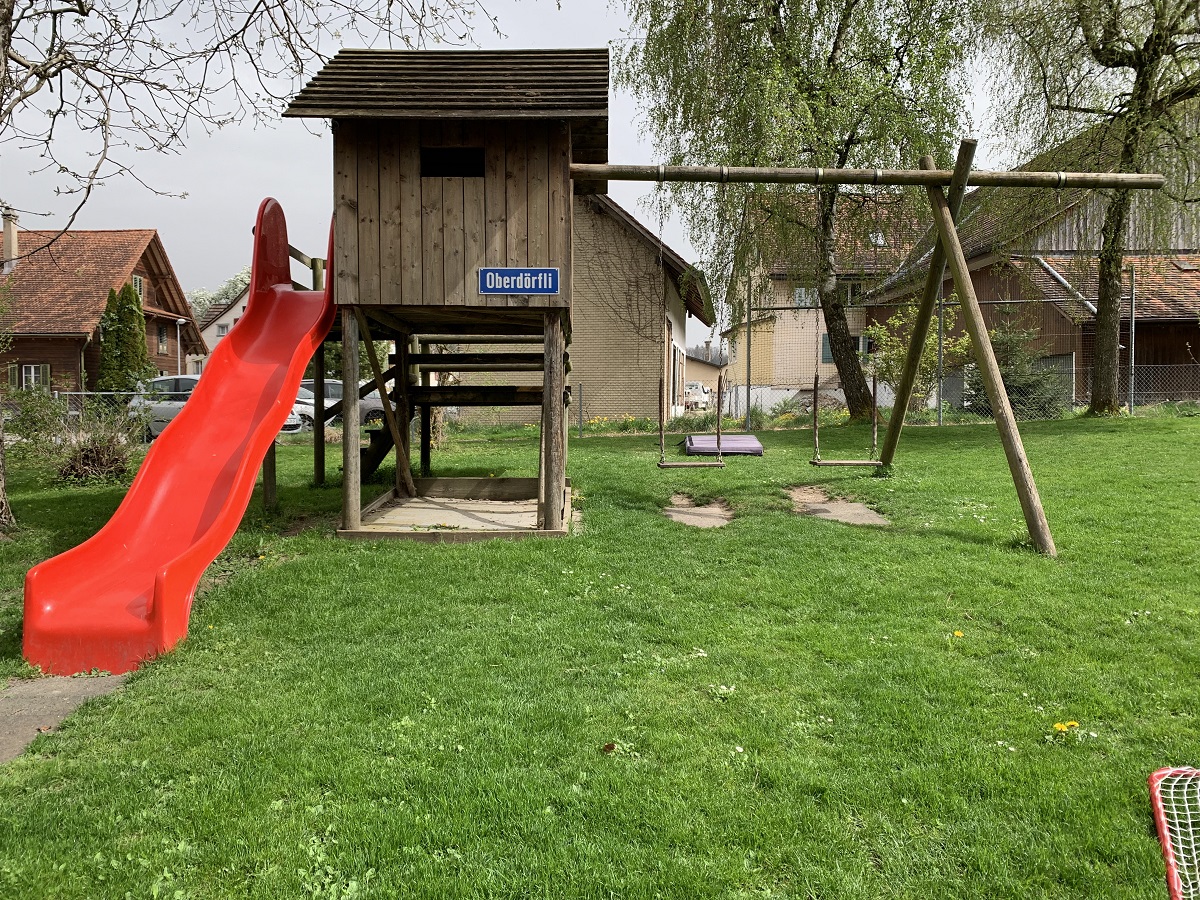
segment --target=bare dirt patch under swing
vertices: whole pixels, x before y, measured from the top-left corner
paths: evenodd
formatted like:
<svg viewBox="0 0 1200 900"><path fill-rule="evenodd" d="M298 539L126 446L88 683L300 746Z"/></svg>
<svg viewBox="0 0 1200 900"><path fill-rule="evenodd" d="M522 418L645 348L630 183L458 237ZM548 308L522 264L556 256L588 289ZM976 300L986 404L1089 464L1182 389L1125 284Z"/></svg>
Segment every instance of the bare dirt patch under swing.
<svg viewBox="0 0 1200 900"><path fill-rule="evenodd" d="M733 518L733 511L723 499L718 498L705 506L699 508L689 496L676 494L671 497L671 506L664 508L664 514L675 521L701 528L716 528L729 523Z"/></svg>
<svg viewBox="0 0 1200 900"><path fill-rule="evenodd" d="M865 505L859 502L831 498L819 488L812 486L797 486L789 489L795 511L800 514L857 525L885 526L890 524L889 520Z"/></svg>

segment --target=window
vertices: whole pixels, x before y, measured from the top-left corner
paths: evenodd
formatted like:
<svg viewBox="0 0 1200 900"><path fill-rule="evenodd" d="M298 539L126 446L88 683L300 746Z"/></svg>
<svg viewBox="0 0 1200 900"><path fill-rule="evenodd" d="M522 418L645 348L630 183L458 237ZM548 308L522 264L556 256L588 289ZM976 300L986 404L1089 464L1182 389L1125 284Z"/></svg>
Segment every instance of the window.
<svg viewBox="0 0 1200 900"><path fill-rule="evenodd" d="M421 177L485 177L484 151L483 147L422 147L420 151Z"/></svg>
<svg viewBox="0 0 1200 900"><path fill-rule="evenodd" d="M796 307L805 308L814 308L819 306L819 300L816 288L811 286L795 287L793 293L793 302Z"/></svg>
<svg viewBox="0 0 1200 900"><path fill-rule="evenodd" d="M132 285L139 299L144 299L144 281L142 276L134 274L131 279Z"/></svg>
<svg viewBox="0 0 1200 900"><path fill-rule="evenodd" d="M219 324L217 327L216 337L219 338L226 336L229 333L230 327L228 324Z"/></svg>
<svg viewBox="0 0 1200 900"><path fill-rule="evenodd" d="M31 363L11 363L8 368L8 383L11 388L19 389L50 388L50 368L49 364Z"/></svg>
<svg viewBox="0 0 1200 900"><path fill-rule="evenodd" d="M831 350L828 333L822 333L821 338L821 362L825 364L831 364L834 362ZM860 356L864 356L868 351L868 338L864 335L854 337L858 352Z"/></svg>
<svg viewBox="0 0 1200 900"><path fill-rule="evenodd" d="M168 330L166 325L159 325L157 328L157 353L164 354L168 352Z"/></svg>

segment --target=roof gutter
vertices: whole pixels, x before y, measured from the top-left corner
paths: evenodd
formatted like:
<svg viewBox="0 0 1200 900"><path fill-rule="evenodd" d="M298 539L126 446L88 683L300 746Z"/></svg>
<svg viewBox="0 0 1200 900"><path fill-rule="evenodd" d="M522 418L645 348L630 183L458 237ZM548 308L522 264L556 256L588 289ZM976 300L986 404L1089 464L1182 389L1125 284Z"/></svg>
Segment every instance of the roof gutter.
<svg viewBox="0 0 1200 900"><path fill-rule="evenodd" d="M1057 283L1069 292L1073 298L1079 302L1093 315L1097 315L1098 311L1096 305L1089 301L1055 269L1039 255L1032 255L1031 258Z"/></svg>

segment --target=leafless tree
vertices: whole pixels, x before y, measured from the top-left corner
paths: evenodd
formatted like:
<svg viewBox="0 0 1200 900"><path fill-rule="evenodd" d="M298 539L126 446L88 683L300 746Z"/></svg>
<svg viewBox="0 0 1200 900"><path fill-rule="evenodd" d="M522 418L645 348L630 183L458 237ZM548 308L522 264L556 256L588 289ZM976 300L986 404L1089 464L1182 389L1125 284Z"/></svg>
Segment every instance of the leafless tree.
<svg viewBox="0 0 1200 900"><path fill-rule="evenodd" d="M40 169L57 178L56 191L76 199L67 227L98 184L121 175L138 179L134 161L138 151L174 152L192 135L246 122L272 119L301 84L341 45L419 47L434 43L466 43L479 23L495 30L496 20L479 0L0 0L0 150L17 147L39 153Z"/></svg>

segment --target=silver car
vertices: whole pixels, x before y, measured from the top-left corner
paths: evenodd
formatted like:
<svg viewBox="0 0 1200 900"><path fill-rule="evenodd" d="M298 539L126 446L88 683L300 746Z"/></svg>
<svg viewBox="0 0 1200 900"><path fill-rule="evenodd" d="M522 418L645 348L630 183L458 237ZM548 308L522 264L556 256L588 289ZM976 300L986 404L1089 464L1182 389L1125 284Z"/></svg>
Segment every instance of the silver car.
<svg viewBox="0 0 1200 900"><path fill-rule="evenodd" d="M377 390L373 390L360 399L360 413L361 421L366 425L378 425L384 421L383 402ZM325 379L324 384L325 406L326 408L343 399L343 384L341 380ZM310 398L315 387L315 380L307 379L301 382L303 391L308 391Z"/></svg>
<svg viewBox="0 0 1200 900"><path fill-rule="evenodd" d="M193 375L175 376L164 376L150 380L130 402L130 417L145 417L148 438L156 438L183 407L193 391L201 376ZM281 432L286 433L296 433L306 429L303 418L305 407L298 403L290 412ZM308 420L311 426L313 406L310 398L307 408Z"/></svg>

